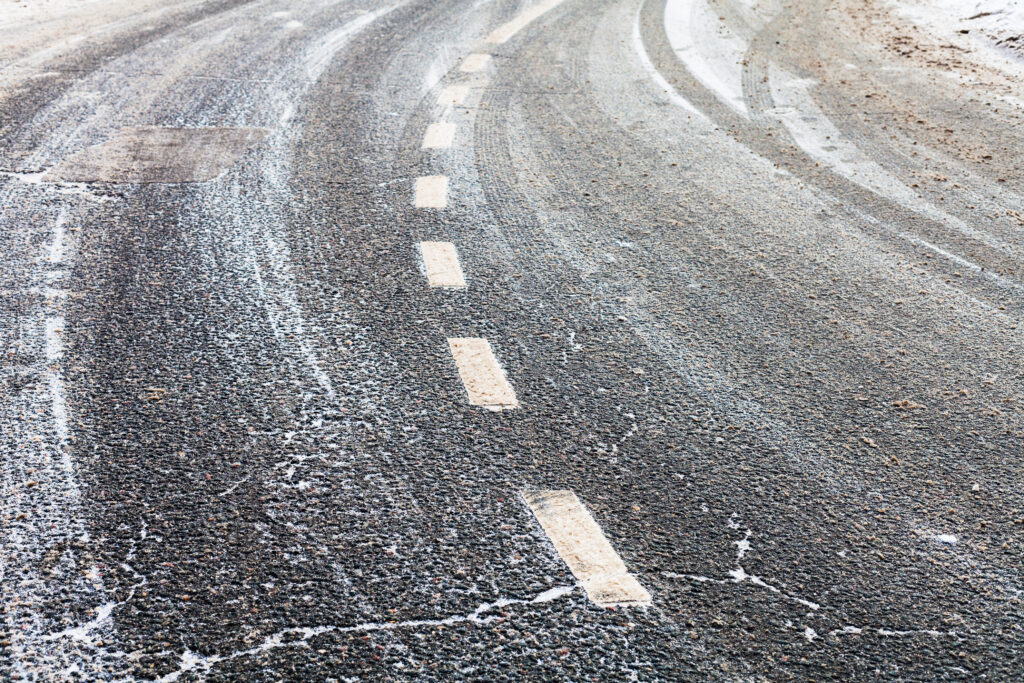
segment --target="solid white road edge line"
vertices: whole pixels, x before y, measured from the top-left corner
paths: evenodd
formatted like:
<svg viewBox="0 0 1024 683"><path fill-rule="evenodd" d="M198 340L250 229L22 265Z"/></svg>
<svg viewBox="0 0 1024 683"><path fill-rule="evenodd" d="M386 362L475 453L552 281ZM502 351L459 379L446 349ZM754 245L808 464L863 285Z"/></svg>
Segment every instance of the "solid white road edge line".
<svg viewBox="0 0 1024 683"><path fill-rule="evenodd" d="M437 176L426 176L417 178L415 184L414 206L418 208L435 208L442 209L447 207L448 199L448 177L439 175Z"/></svg>
<svg viewBox="0 0 1024 683"><path fill-rule="evenodd" d="M466 282L459 261L455 246L450 242L428 242L419 242L419 247L425 271L429 286L456 289L466 288Z"/></svg>
<svg viewBox="0 0 1024 683"><path fill-rule="evenodd" d="M583 587L591 601L600 606L633 605L651 605L652 596L627 569L625 565L585 506L571 490L534 490L522 492L522 496L561 558Z"/></svg>
<svg viewBox="0 0 1024 683"><path fill-rule="evenodd" d="M512 409L518 407L518 401L514 392L498 362L488 341L482 338L448 338L448 344L471 404L485 407L492 410Z"/></svg>

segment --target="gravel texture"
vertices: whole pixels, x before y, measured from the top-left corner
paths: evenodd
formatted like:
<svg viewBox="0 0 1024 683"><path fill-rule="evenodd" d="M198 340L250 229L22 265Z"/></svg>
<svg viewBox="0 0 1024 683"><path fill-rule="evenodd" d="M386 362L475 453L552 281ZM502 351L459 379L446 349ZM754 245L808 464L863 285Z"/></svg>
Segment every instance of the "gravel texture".
<svg viewBox="0 0 1024 683"><path fill-rule="evenodd" d="M529 5L511 0L314 0L304 4L268 2L97 3L0 24L0 136L0 679L29 681L594 680L1016 680L1024 668L1022 621L1021 375L1024 199L1021 64L967 34L941 35L883 2L769 2L662 0L564 0L498 46L484 40ZM654 601L650 607L600 608L589 602L520 496L529 489L573 490ZM44 174L128 129L175 128L171 176L151 175L156 154L120 145L102 182L55 181ZM519 401L515 410L493 411L469 404L446 340L487 338ZM181 129L260 129L217 161L211 172L190 176ZM468 285L465 289L427 288L417 243L453 242ZM447 209L413 207L415 179L438 174L450 179ZM421 149L426 126L441 120L457 125L451 149ZM714 31L666 32L666 15L711 20ZM439 105L438 94L451 85L470 85L464 105ZM493 55L479 71L458 68L469 53Z"/></svg>

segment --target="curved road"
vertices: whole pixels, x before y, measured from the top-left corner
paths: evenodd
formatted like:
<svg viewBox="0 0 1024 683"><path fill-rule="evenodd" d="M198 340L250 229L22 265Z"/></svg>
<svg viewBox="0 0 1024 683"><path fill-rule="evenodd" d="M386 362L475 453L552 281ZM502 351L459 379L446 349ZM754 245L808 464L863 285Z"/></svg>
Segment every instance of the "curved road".
<svg viewBox="0 0 1024 683"><path fill-rule="evenodd" d="M1024 25L963 16L939 0L805 2L738 0L249 0L45 2L0 9L0 679L25 681L662 680L1015 680L1024 668L1021 321L1024 316Z"/></svg>

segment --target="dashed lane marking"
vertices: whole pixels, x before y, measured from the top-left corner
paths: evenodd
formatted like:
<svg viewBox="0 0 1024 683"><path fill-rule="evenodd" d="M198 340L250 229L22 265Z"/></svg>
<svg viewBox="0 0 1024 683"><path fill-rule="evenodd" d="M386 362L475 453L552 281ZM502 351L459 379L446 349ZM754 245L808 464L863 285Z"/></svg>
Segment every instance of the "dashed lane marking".
<svg viewBox="0 0 1024 683"><path fill-rule="evenodd" d="M560 4L564 0L547 0L529 8L505 24L493 31L486 39L488 43L499 44L504 43L537 18Z"/></svg>
<svg viewBox="0 0 1024 683"><path fill-rule="evenodd" d="M419 246L429 286L456 289L466 288L466 284L454 244L447 242L420 242Z"/></svg>
<svg viewBox="0 0 1024 683"><path fill-rule="evenodd" d="M474 73L482 71L486 68L490 61L492 55L481 53L475 53L467 56L460 66L460 71L467 73Z"/></svg>
<svg viewBox="0 0 1024 683"><path fill-rule="evenodd" d="M416 179L415 190L414 206L418 208L436 208L441 209L446 208L448 201L448 177L439 175L437 176L425 176Z"/></svg>
<svg viewBox="0 0 1024 683"><path fill-rule="evenodd" d="M426 130L421 148L428 149L435 149L448 148L452 146L454 140L455 130L455 124L446 122L437 122L429 125Z"/></svg>
<svg viewBox="0 0 1024 683"><path fill-rule="evenodd" d="M625 565L585 506L571 490L537 490L523 492L522 496L562 559L583 587L591 601L600 606L631 605L651 605L651 595L627 569Z"/></svg>
<svg viewBox="0 0 1024 683"><path fill-rule="evenodd" d="M469 93L470 88L466 85L451 85L444 88L441 92L438 98L438 103L442 105L463 105Z"/></svg>
<svg viewBox="0 0 1024 683"><path fill-rule="evenodd" d="M488 341L482 338L448 338L448 344L471 404L485 407L492 410L512 409L518 407L518 401L514 392L498 362Z"/></svg>

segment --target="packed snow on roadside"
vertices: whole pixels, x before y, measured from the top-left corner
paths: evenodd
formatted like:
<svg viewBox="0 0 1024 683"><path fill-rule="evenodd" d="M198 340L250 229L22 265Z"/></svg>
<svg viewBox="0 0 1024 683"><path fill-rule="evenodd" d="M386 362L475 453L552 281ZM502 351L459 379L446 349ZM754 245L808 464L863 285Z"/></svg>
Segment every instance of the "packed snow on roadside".
<svg viewBox="0 0 1024 683"><path fill-rule="evenodd" d="M898 14L938 36L965 35L980 35L996 46L1009 51L1018 58L1024 59L1024 0L895 0L894 4Z"/></svg>
<svg viewBox="0 0 1024 683"><path fill-rule="evenodd" d="M0 29L9 29L28 22L37 22L62 17L80 10L103 0L0 0Z"/></svg>

